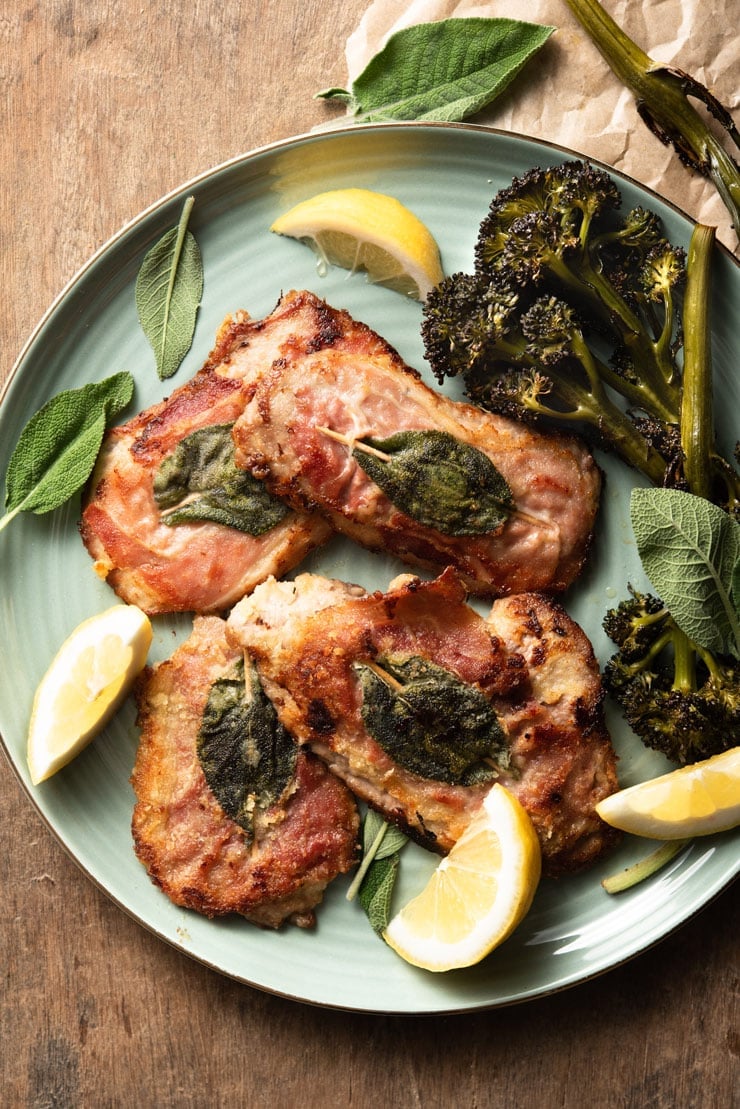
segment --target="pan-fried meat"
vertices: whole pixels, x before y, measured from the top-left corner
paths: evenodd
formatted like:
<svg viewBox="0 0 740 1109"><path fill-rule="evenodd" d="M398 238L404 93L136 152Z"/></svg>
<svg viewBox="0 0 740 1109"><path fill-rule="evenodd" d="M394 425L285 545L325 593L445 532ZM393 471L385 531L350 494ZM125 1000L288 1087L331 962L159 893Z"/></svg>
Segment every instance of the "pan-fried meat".
<svg viewBox="0 0 740 1109"><path fill-rule="evenodd" d="M552 599L536 594L520 594L495 601L488 619L489 626L509 650L525 657L528 678L526 698L499 703L500 716L512 743L512 772L501 779L517 796L531 816L553 870L574 870L593 861L616 840L616 832L595 815L594 805L618 788L615 756L603 716L602 704L604 696L599 669L590 641L577 623Z"/></svg>
<svg viewBox="0 0 740 1109"><path fill-rule="evenodd" d="M245 807L251 818L237 822L228 816L209 785L197 750L206 708L215 685L232 674L244 655L226 642L224 621L214 616L196 618L191 636L170 658L146 674L138 690L139 720L143 731L131 781L137 797L132 823L135 851L154 881L175 903L211 917L237 913L262 926L277 927L285 921L306 927L314 923L314 907L321 901L326 885L356 862L358 819L353 795L308 751L296 749L288 735L284 737L293 752L286 784L275 801L260 794Z"/></svg>
<svg viewBox="0 0 740 1109"><path fill-rule="evenodd" d="M294 332L310 334L314 342L320 325L311 304L302 309L286 305L264 320L253 321L243 312L227 318L218 333L215 347L201 371L188 383L174 391L170 397L108 433L91 481L81 521L81 535L99 571L122 599L152 614L192 610L201 613L222 612L267 576L285 574L332 533L321 518L272 506L274 522L262 535L210 520L166 524L153 487L158 469L188 437L207 428L228 428L241 414L256 376L276 358L302 352Z"/></svg>
<svg viewBox="0 0 740 1109"><path fill-rule="evenodd" d="M384 673L408 659L425 659L481 693L495 711L504 733L504 753L492 753L500 781L519 797L532 818L542 846L544 871L552 876L589 863L612 842L613 834L593 812L596 802L616 789L615 757L602 715L600 679L592 648L582 631L554 601L536 593L498 600L488 621L466 603L463 585L451 570L429 583L404 574L384 593L371 593L314 575L300 574L294 582L266 581L235 607L227 623L227 637L250 651L282 721L298 742L311 748L362 798L429 848L446 853L462 833L490 785L484 774L479 779L431 771L425 737L417 743L413 758L375 737L382 734L366 722L362 676L372 664ZM432 694L427 716L444 744L457 755L461 721L469 706L452 699L436 703Z"/></svg>
<svg viewBox="0 0 740 1109"><path fill-rule="evenodd" d="M254 394L234 428L237 464L264 478L271 490L297 510L322 512L335 528L371 549L387 551L412 564L437 571L453 564L471 592L494 596L529 590L562 591L575 579L587 555L599 499L600 474L588 450L573 437L543 433L443 396L426 385L383 339L343 311L333 310L305 292L289 294L288 303L315 303L317 319L328 320L336 338L331 344L303 337L305 356L277 360L255 385ZM516 510L502 526L493 525L481 534L451 534L457 528L418 520L399 508L366 473L351 450L352 443L370 438L383 440L398 432L428 432L432 430L485 454L508 483Z"/></svg>

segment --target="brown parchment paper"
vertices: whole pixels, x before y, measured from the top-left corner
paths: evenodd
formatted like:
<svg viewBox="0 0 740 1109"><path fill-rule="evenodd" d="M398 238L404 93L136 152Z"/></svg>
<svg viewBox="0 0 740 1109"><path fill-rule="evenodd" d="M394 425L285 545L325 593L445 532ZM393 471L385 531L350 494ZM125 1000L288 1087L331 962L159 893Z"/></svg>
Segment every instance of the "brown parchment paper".
<svg viewBox="0 0 740 1109"><path fill-rule="evenodd" d="M672 148L664 146L640 121L632 95L623 87L562 0L489 0L488 4L462 0L373 0L345 48L350 83L393 32L414 24L461 16L509 17L553 26L557 29L543 49L499 100L470 120L561 144L580 154L603 161L659 193L696 220L716 226L718 239L738 253L738 241L728 212L711 182L680 164ZM602 0L607 11L654 61L673 64L703 82L734 115L739 102L739 0Z"/></svg>

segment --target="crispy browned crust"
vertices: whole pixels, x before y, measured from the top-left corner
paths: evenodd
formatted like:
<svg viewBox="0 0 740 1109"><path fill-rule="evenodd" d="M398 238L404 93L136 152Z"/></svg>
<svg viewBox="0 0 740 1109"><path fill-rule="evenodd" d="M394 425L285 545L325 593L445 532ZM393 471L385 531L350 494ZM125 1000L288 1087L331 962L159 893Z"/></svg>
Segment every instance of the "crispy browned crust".
<svg viewBox="0 0 740 1109"><path fill-rule="evenodd" d="M618 788L615 754L603 715L604 694L598 664L588 637L557 602L538 594L524 594L495 601L487 623L509 650L525 658L527 671L526 697L495 702L512 742L512 774L501 779L525 806L539 835L550 876L576 870L588 865L617 841L619 834L596 815L595 804Z"/></svg>
<svg viewBox="0 0 740 1109"><path fill-rule="evenodd" d="M332 534L325 520L304 512L292 513L265 534L257 537L213 523L181 524L173 528L162 524L151 486L159 464L188 435L199 428L218 423L233 423L242 412L258 375L286 345L289 349L296 321L294 312L277 312L259 322L242 312L227 318L221 326L209 358L196 376L163 400L107 434L85 497L80 527L81 536L100 574L124 601L137 605L150 614L184 611L222 613L266 576L285 574ZM302 319L302 326L314 333L314 312Z"/></svg>
<svg viewBox="0 0 740 1109"><path fill-rule="evenodd" d="M224 622L214 616L196 619L192 634L169 660L148 671L137 688L141 739L131 780L136 796L132 827L135 851L152 879L174 903L211 917L237 913L257 924L274 928L287 921L306 927L314 922L314 907L321 901L326 885L356 862L358 815L352 794L309 751L299 752L294 780L284 796L268 810L258 824L254 843L248 844L243 830L226 816L207 784L196 751L196 738L210 686L239 654L225 642Z"/></svg>
<svg viewBox="0 0 740 1109"><path fill-rule="evenodd" d="M453 846L479 806L488 786L466 787L425 779L399 766L365 730L360 713L361 697L352 662L370 661L388 651L423 655L484 690L512 738L512 768L499 779L518 796L533 819L542 846L544 874L554 875L578 868L592 861L613 842L613 834L595 815L594 804L616 788L615 755L603 720L601 684L590 641L559 605L537 593L498 601L488 622L465 603L465 591L456 575L448 571L431 583L407 575L384 593L358 595L357 589L311 575L300 575L294 583L267 582L237 606L228 621L228 637L251 651L282 720L299 742L313 749L358 795L425 846L444 854Z"/></svg>
<svg viewBox="0 0 740 1109"><path fill-rule="evenodd" d="M436 571L454 565L470 591L491 597L535 589L556 593L565 590L578 575L588 555L600 494L600 473L588 449L573 436L543 432L453 400L428 387L394 349L367 326L304 292L288 294L285 305L303 305L306 320L312 320L307 306L313 301L314 340L305 332L289 358L278 358L255 384L254 395L234 427L237 463L249 469L296 510L321 512L335 529L370 549L389 552L412 564ZM441 430L487 454L509 485L518 509L500 529L483 535L451 536L418 522L395 507L363 471L346 446L325 434L325 427L352 440L411 430Z"/></svg>

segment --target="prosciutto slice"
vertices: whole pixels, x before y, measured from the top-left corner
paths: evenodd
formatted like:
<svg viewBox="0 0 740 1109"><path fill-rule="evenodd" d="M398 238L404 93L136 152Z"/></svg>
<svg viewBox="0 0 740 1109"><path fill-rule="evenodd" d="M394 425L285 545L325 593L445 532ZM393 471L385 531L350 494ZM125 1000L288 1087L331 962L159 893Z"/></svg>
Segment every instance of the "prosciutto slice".
<svg viewBox="0 0 740 1109"><path fill-rule="evenodd" d="M386 666L386 659L422 658L480 692L496 713L505 734L509 760L500 759L495 777L518 797L531 816L542 846L544 872L553 876L589 864L614 841L614 832L595 815L594 804L617 788L614 751L604 722L599 671L589 640L557 602L535 592L497 600L487 620L466 603L465 591L457 576L449 570L431 583L404 574L384 593L374 593L314 575L300 574L293 583L268 580L235 607L227 623L227 637L252 655L281 720L298 742L314 751L358 795L425 846L444 854L450 850L480 805L491 780L464 785L412 769L370 733L363 712L363 689L357 664ZM456 745L455 714L442 712L452 723L447 742Z"/></svg>
<svg viewBox="0 0 740 1109"><path fill-rule="evenodd" d="M316 335L311 306L299 320L294 311L277 311L265 320L252 321L243 311L223 322L208 361L196 376L165 399L107 434L85 498L80 529L83 540L95 563L95 569L125 602L136 604L150 614L185 611L220 613L268 576L285 574L331 535L331 527L317 515L291 511L265 533L257 535L209 521L166 524L154 494L154 481L160 466L188 436L202 428L232 424L244 410L256 377L278 357L291 357L296 329Z"/></svg>
<svg viewBox="0 0 740 1109"><path fill-rule="evenodd" d="M314 911L328 883L355 864L358 822L354 797L307 749L298 753L292 778L279 798L256 815L253 837L227 815L207 783L197 749L198 735L211 689L243 655L226 642L224 622L217 617L196 617L192 634L169 659L148 672L138 688L139 723L143 729L132 778L136 798L132 826L136 853L156 885L176 904L212 917L236 913L263 927L277 927L286 921L304 927L314 924Z"/></svg>
<svg viewBox="0 0 740 1109"><path fill-rule="evenodd" d="M313 312L317 328L315 336L300 334L301 354L277 358L255 383L251 398L233 429L237 464L264 480L272 491L298 511L321 513L335 529L369 548L393 554L410 563L434 571L453 565L470 591L491 597L532 590L556 593L566 589L580 572L588 551L599 501L600 474L589 451L575 437L547 434L450 399L430 388L380 336L345 312L331 308L307 292L293 292L284 297L277 311ZM360 440L387 438L401 432L436 432L474 449L492 462L509 487L515 508L505 522L479 534L452 534L403 511L366 473L352 448Z"/></svg>

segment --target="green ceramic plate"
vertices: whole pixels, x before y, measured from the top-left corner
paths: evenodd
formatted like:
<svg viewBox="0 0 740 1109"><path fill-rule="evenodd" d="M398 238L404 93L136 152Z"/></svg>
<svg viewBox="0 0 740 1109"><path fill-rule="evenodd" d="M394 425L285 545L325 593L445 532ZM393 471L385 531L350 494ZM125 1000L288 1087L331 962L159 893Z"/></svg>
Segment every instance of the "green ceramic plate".
<svg viewBox="0 0 740 1109"><path fill-rule="evenodd" d="M38 789L30 786L25 763L25 736L34 689L61 641L83 618L113 603L113 594L96 576L76 532L77 503L44 517L20 516L0 537L3 582L2 597L3 663L0 675L0 726L7 754L30 798L54 833L88 876L153 933L198 960L247 984L307 1002L352 1010L407 1013L446 1013L493 1007L549 993L603 972L648 947L689 917L728 884L740 866L738 833L696 842L659 876L628 893L610 899L599 880L647 852L648 845L630 839L602 865L573 879L542 883L529 917L510 940L477 968L438 977L407 966L375 937L358 907L345 900L346 882L336 882L323 902L315 931L264 932L238 919L213 922L174 907L151 883L133 853L129 828L133 799L129 781L137 740L131 703L76 761ZM257 318L269 312L284 289L307 287L383 333L409 362L423 370L419 306L337 269L320 277L310 250L268 232L272 219L299 200L325 189L356 185L394 194L426 222L440 243L446 272L470 268L477 229L495 190L526 170L571 156L568 151L475 126L403 125L370 126L305 136L263 149L207 173L146 211L94 256L53 305L23 350L0 407L0 472L4 473L19 430L34 411L54 393L127 369L135 374L137 409L155 402L197 370L209 351L218 325L226 314L243 307ZM146 249L178 219L185 196L196 196L191 226L204 252L205 290L193 347L177 376L165 385L157 379L152 356L137 322L133 294L136 275ZM599 537L590 568L566 601L569 609L590 635L601 659L609 653L600 625L604 610L625 594L627 580L645 585L636 560L628 521L628 494L633 475L605 460L608 475ZM740 402L737 373L740 273L728 251L718 251L715 280L714 350L720 434L728 450ZM384 587L399 567L343 543L332 543L310 567L372 587ZM636 742L616 716L611 720L623 785L654 775L665 765ZM659 210L672 240L688 244L690 220L632 182L621 180L626 205L643 201ZM399 900L418 887L436 861L415 847L406 849ZM152 659L165 658L188 629L189 619L156 620Z"/></svg>

